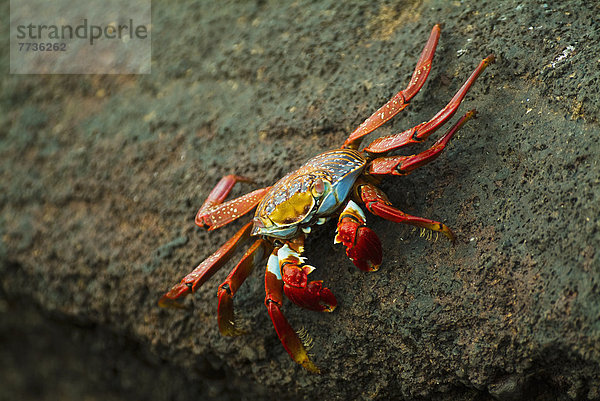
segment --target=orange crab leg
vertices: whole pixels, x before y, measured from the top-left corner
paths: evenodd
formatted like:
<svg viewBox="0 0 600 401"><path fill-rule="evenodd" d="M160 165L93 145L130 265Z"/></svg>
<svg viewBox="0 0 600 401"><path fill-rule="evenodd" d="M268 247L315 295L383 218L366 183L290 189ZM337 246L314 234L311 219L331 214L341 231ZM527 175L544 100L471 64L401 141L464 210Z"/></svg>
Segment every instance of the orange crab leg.
<svg viewBox="0 0 600 401"><path fill-rule="evenodd" d="M235 336L243 332L234 325L234 317L233 298L236 292L252 271L257 264L264 260L265 255L272 250L271 244L263 239L258 239L246 252L240 261L232 271L224 282L219 286L218 293L218 324L221 334L227 336Z"/></svg>
<svg viewBox="0 0 600 401"><path fill-rule="evenodd" d="M465 114L453 127L432 146L428 149L418 154L407 156L401 156L383 157L375 159L369 165L367 170L369 174L378 175L406 175L415 169L424 165L432 161L438 157L444 149L446 145L452 137L467 121L476 116L476 110L473 109Z"/></svg>
<svg viewBox="0 0 600 401"><path fill-rule="evenodd" d="M440 25L436 24L433 28L426 44L418 61L408 86L403 90L399 92L361 124L348 138L345 142L342 148L351 148L356 149L360 144L361 138L370 133L392 118L399 112L408 106L408 102L414 97L424 84L431 70L431 65L440 35Z"/></svg>
<svg viewBox="0 0 600 401"><path fill-rule="evenodd" d="M251 211L264 197L271 187L266 187L252 192L213 207L205 211L201 209L196 216L195 222L199 226L208 228L209 231L219 228L233 221Z"/></svg>
<svg viewBox="0 0 600 401"><path fill-rule="evenodd" d="M399 223L407 224L423 228L442 233L454 243L455 237L453 233L445 224L432 220L407 214L393 207L384 192L372 184L366 183L359 187L360 196L368 210L372 213L387 220Z"/></svg>
<svg viewBox="0 0 600 401"><path fill-rule="evenodd" d="M193 293L229 260L236 249L250 238L250 233L253 225L252 222L248 222L231 238L214 253L197 266L194 270L182 279L181 282L172 287L170 291L163 295L158 302L160 307L182 308L180 300L187 295Z"/></svg>
<svg viewBox="0 0 600 401"><path fill-rule="evenodd" d="M227 175L222 178L213 189L196 215L195 222L198 226L207 228L211 230L221 227L251 211L263 198L269 188L259 189L235 199L222 203L237 182L253 182L249 178L233 175Z"/></svg>
<svg viewBox="0 0 600 401"><path fill-rule="evenodd" d="M441 126L454 115L466 94L478 77L486 68L489 64L493 63L495 59L494 55L490 55L482 61L468 79L458 91L448 104L430 120L400 133L392 135L381 137L375 140L364 149L365 153L376 154L386 153L406 145L417 143L424 140Z"/></svg>
<svg viewBox="0 0 600 401"><path fill-rule="evenodd" d="M238 182L247 182L249 183L253 181L248 178L240 176L234 175L227 175L222 178L212 190L198 212L197 216L202 216L204 214L215 206L221 204L225 199L232 189L234 185ZM199 221L198 217L196 217L196 224L200 225Z"/></svg>
<svg viewBox="0 0 600 401"><path fill-rule="evenodd" d="M283 300L283 282L279 268L279 264L277 254L278 248L270 256L265 275L265 292L266 290L265 304L278 336L282 344L293 360L309 371L315 373L320 373L319 369L309 358L305 347L298 335L291 326L281 311Z"/></svg>

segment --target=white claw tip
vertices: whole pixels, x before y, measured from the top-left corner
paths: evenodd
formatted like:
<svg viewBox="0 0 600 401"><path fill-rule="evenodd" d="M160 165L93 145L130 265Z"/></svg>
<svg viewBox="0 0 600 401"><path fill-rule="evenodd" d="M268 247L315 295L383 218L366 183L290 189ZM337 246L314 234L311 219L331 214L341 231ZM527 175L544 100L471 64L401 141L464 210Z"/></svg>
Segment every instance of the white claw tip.
<svg viewBox="0 0 600 401"><path fill-rule="evenodd" d="M346 209L345 207L344 211L349 210L351 210L358 214L363 220L365 223L366 221L366 217L363 211L362 210L354 201L350 200L347 204Z"/></svg>
<svg viewBox="0 0 600 401"><path fill-rule="evenodd" d="M307 259L306 258L301 256L300 253L296 252L290 248L288 244L286 244L278 250L277 254L279 261L281 261L291 256L297 258L300 262L305 263L303 262Z"/></svg>

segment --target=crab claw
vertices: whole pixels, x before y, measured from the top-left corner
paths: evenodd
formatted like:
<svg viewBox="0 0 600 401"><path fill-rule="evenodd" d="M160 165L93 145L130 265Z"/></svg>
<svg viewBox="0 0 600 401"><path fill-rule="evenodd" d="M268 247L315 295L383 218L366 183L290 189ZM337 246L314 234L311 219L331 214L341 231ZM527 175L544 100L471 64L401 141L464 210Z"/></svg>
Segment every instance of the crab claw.
<svg viewBox="0 0 600 401"><path fill-rule="evenodd" d="M334 295L328 288L324 287L321 280L308 283L305 277L304 281L304 285L297 285L284 284L284 293L290 300L299 306L310 310L328 312L333 311L337 305L337 301ZM286 279L286 274L292 269L284 269L284 283Z"/></svg>
<svg viewBox="0 0 600 401"><path fill-rule="evenodd" d="M354 244L347 242L343 244L347 247L346 252L347 255L359 269L367 272L378 270L382 262L382 248L381 243L377 235L368 227L363 226L357 228L355 231L355 237Z"/></svg>
<svg viewBox="0 0 600 401"><path fill-rule="evenodd" d="M382 248L381 243L377 235L369 228L365 226L366 219L361 209L351 200L339 217L336 235L334 243L342 243L346 248L346 254L360 270L367 271L376 271L382 263Z"/></svg>
<svg viewBox="0 0 600 401"><path fill-rule="evenodd" d="M314 267L303 263L305 259L291 249L286 245L279 250L278 255L284 285L283 289L286 296L297 305L310 310L326 312L330 312L334 310L337 305L337 300L333 294L328 288L324 287L322 280L308 282L308 276L314 269Z"/></svg>

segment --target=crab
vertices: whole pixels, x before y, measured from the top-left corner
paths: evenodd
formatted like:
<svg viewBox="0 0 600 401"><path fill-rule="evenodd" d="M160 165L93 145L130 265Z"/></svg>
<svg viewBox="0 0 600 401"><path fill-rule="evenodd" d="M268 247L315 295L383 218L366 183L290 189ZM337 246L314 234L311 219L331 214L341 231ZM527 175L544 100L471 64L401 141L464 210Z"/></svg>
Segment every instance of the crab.
<svg viewBox="0 0 600 401"><path fill-rule="evenodd" d="M437 158L455 133L470 119L477 115L475 110L468 111L441 137L428 149L412 155L389 155L394 151L402 147L422 142L454 115L469 89L488 65L494 61L493 55L484 58L446 106L429 120L397 134L380 137L359 151L362 139L403 110L423 86L429 73L440 34L440 25L434 25L407 87L396 94L352 132L340 148L319 154L269 187L258 189L232 200L225 201L235 183L252 181L242 176L228 175L222 178L210 193L195 217L195 224L213 231L256 209L253 219L245 224L235 235L160 298L159 303L161 307L183 308L182 298L195 292L232 257L233 252L253 237L257 237L218 289L218 325L221 335L234 336L243 332L234 322L233 297L254 268L266 260L265 283L266 296L264 302L281 343L292 359L310 372L320 372L307 353L309 345L303 332L297 333L288 322L282 311L284 295L296 305L313 311L330 312L336 308L337 301L331 290L324 285L322 280L309 281L308 276L314 269L303 256L305 239L315 227L337 217L337 228L334 242L343 244L347 255L358 269L368 272L376 271L382 263L382 247L378 236L366 224L366 216L359 203L372 214L394 222L407 224L442 234L454 243L455 236L447 226L440 222L407 214L394 207L384 192L378 187L383 177L390 175L405 175Z"/></svg>

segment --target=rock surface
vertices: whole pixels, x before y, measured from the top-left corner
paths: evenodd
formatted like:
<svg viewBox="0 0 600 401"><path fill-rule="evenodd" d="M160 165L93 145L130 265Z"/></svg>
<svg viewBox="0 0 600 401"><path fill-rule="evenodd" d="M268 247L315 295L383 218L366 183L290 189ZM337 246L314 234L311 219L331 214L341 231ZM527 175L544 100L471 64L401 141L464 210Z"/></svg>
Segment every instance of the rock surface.
<svg viewBox="0 0 600 401"><path fill-rule="evenodd" d="M0 360L0 399L264 399L274 393L282 399L453 399L457 400L600 399L600 111L599 6L593 2L492 1L300 2L183 2L153 2L153 74L145 76L3 76L0 97L0 223ZM296 328L304 327L314 339L313 359L324 373L312 376L291 362L277 338L265 310L261 268L236 295L236 306L248 334L234 339L218 336L215 289L228 273L226 267L194 295L188 311L160 310L155 303L160 295L235 232L239 224L209 233L193 226L194 213L220 177L231 172L253 177L260 186L269 185L313 155L340 145L353 128L406 84L432 25L443 22L442 36L428 82L406 111L377 133L386 135L428 119L442 108L483 57L495 52L497 60L477 82L458 113L477 107L480 117L466 125L438 160L406 177L387 180L383 186L394 203L405 212L446 222L459 237L455 247L444 240L428 241L409 229L370 216L369 224L382 238L385 262L376 274L356 271L341 247L333 246L334 223L318 229L307 243L307 256L340 302L334 313L321 315L286 304L286 315ZM7 49L0 58L4 72L9 64ZM247 184L235 190L237 196L253 188ZM9 4L0 5L6 23Z"/></svg>

